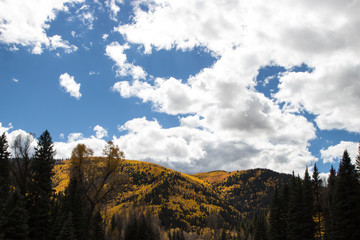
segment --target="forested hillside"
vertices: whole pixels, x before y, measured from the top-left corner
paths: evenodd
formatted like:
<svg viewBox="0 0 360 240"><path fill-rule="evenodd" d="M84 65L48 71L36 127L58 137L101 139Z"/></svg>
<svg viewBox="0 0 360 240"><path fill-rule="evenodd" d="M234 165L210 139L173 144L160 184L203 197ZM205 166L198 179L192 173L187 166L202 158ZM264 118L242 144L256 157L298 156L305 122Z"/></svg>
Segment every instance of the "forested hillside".
<svg viewBox="0 0 360 240"><path fill-rule="evenodd" d="M315 164L312 178L306 169L303 179L298 176L279 173L266 169L257 169L229 172L220 170L189 175L151 163L124 159L125 155L117 146L110 142L105 146L102 157L94 157L92 150L83 144L79 144L73 149L70 160L54 160L53 144L49 132L45 131L40 137L34 155L30 155L28 138L17 138L14 145L16 155L11 159L5 133L0 138L0 205L1 209L0 222L0 239L52 239L56 240L77 239L242 239L357 239L360 220L360 186L359 181L360 153L354 166L346 150L337 173L332 168L327 184L322 183Z"/></svg>

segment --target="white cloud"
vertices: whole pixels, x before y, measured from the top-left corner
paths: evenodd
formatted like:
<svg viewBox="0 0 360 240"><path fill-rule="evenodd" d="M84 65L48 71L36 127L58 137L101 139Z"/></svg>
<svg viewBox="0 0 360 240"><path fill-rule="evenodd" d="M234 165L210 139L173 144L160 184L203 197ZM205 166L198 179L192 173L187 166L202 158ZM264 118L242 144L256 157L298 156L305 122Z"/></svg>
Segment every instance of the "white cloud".
<svg viewBox="0 0 360 240"><path fill-rule="evenodd" d="M70 133L68 136L68 142L73 142L83 139L84 137L82 133Z"/></svg>
<svg viewBox="0 0 360 240"><path fill-rule="evenodd" d="M89 30L92 30L93 28L93 23L96 18L95 19L94 13L90 10L90 6L85 4L76 11L77 17L84 25L88 27Z"/></svg>
<svg viewBox="0 0 360 240"><path fill-rule="evenodd" d="M94 130L96 134L96 138L102 139L103 138L108 136L108 134L107 130L100 126L101 125L96 125L93 130Z"/></svg>
<svg viewBox="0 0 360 240"><path fill-rule="evenodd" d="M115 21L117 20L116 18L118 13L120 10L120 9L119 5L123 3L123 0L106 0L105 3L108 8L110 8L110 18Z"/></svg>
<svg viewBox="0 0 360 240"><path fill-rule="evenodd" d="M169 167L188 172L192 172L207 171L217 169L233 170L240 169L245 169L257 167L265 167L283 172L300 171L304 171L304 166L315 160L305 147L299 148L299 145L285 144L275 144L268 142L261 141L255 144L249 139L232 139L225 137L206 129L198 129L187 126L182 126L165 129L155 120L150 121L143 118L130 120L119 128L122 131L126 131L126 133L118 138L114 137L113 141L123 150L128 158L147 161L156 162Z"/></svg>
<svg viewBox="0 0 360 240"><path fill-rule="evenodd" d="M14 45L8 48L10 49L8 50L13 51L17 51L20 49L15 46L17 45Z"/></svg>
<svg viewBox="0 0 360 240"><path fill-rule="evenodd" d="M344 151L347 150L351 159L354 164L355 160L355 159L358 153L358 149L359 143L346 141L342 141L338 144L333 146L331 146L326 149L323 149L319 152L321 152L321 156L324 160L324 164L328 162L333 163L338 160L342 158Z"/></svg>
<svg viewBox="0 0 360 240"><path fill-rule="evenodd" d="M64 139L65 137L63 133L60 133L59 136L60 139Z"/></svg>
<svg viewBox="0 0 360 240"><path fill-rule="evenodd" d="M93 71L89 71L89 74L90 76L95 75L99 75L101 73Z"/></svg>
<svg viewBox="0 0 360 240"><path fill-rule="evenodd" d="M7 132L11 129L13 128L12 124L10 123L9 122L8 127L6 127L2 126L2 124L0 121L0 132L1 136L4 132Z"/></svg>
<svg viewBox="0 0 360 240"><path fill-rule="evenodd" d="M244 1L190 0L178 1L155 0L151 1L135 1L133 23L120 25L115 30L122 34L129 44L138 44L144 47L144 53L150 53L154 50L175 48L185 50L190 50L198 46L217 56L217 62L212 66L202 70L196 75L187 79L159 78L152 82L141 79L116 82L112 88L123 97L138 97L144 102L150 102L155 110L174 115L191 113L191 117L181 118L181 126L212 133L214 141L208 144L203 145L207 161L201 162L201 156L190 162L205 166L235 168L239 166L253 167L267 165L276 170L300 170L316 160L308 151L309 141L315 138L315 126L297 113L305 110L317 116L315 120L319 129L343 129L359 133L360 113L358 109L360 86L359 82L360 74L360 30L354 27L360 22L360 17L357 13L360 8L360 2L346 1L304 1ZM273 99L269 99L255 90L258 70L267 65L278 65L284 67L290 71L280 75L279 93L273 92ZM304 73L289 72L295 67L304 63L314 70ZM126 56L119 56L117 62L126 61ZM233 159L225 163L218 159ZM141 4L147 5L147 9L140 7ZM189 162L188 158L184 158L183 162Z"/></svg>
<svg viewBox="0 0 360 240"><path fill-rule="evenodd" d="M65 50L74 49L74 46L68 44L67 42L60 39L61 45L55 45L60 43L56 36L49 37L46 32L49 27L50 22L55 19L57 12L67 10L67 3L76 3L84 0L57 0L53 1L43 0L29 0L27 1L15 0L9 1L0 1L0 42L7 44L18 44L22 46L28 46L32 48L32 53L37 54L41 54L44 48L56 49L58 47L65 48Z"/></svg>
<svg viewBox="0 0 360 240"><path fill-rule="evenodd" d="M107 34L103 34L102 37L103 40L107 40L107 39L109 35Z"/></svg>
<svg viewBox="0 0 360 240"><path fill-rule="evenodd" d="M19 79L14 77L15 78L10 79L14 82L17 83L19 82Z"/></svg>
<svg viewBox="0 0 360 240"><path fill-rule="evenodd" d="M55 50L59 48L63 49L66 53L70 53L76 51L77 51L78 48L74 45L69 45L69 42L61 39L61 36L57 35L53 35L55 36L49 37L50 42L49 49L51 50Z"/></svg>
<svg viewBox="0 0 360 240"><path fill-rule="evenodd" d="M221 77L243 70L249 67L257 69L270 64L276 64L288 68L305 63L315 70L310 73L292 73L284 74L281 78L280 91L275 96L280 102L284 102L294 110L299 112L302 108L318 116L315 121L320 129L343 129L355 132L360 132L359 122L360 118L358 108L360 85L360 61L359 56L360 50L360 30L354 27L360 21L360 17L357 13L360 8L360 2L346 1L319 1L314 5L312 1L295 2L291 1L278 1L274 2L262 1L220 1L191 0L177 1L155 0L153 1L138 1L134 2L135 12L134 21L116 28L129 42L143 45L147 53L151 53L152 49L164 49L179 48L184 50L193 48L197 46L203 46L210 51L216 53L220 60L226 58L226 55L233 55L238 62L230 63L229 71L224 73ZM148 11L141 9L140 4L148 5ZM245 57L251 64L244 64ZM256 76L245 76L250 80Z"/></svg>
<svg viewBox="0 0 360 240"><path fill-rule="evenodd" d="M106 55L110 57L113 61L115 61L117 67L117 71L116 72L117 76L132 76L133 79L144 79L147 75L147 73L139 66L137 66L127 61L127 55L123 52L131 47L128 44L122 45L116 42L112 42L111 44L106 47Z"/></svg>
<svg viewBox="0 0 360 240"><path fill-rule="evenodd" d="M80 99L82 95L80 92L80 83L76 83L73 76L71 76L67 73L65 73L60 75L59 80L60 86L63 87L66 91L66 92L70 93L71 96L77 98L75 99Z"/></svg>
<svg viewBox="0 0 360 240"><path fill-rule="evenodd" d="M68 137L68 141L66 142L55 142L54 144L54 148L56 151L55 158L58 159L67 159L71 157L72 150L79 144L85 144L87 147L91 148L94 152L94 156L102 156L102 152L106 144L106 141L94 137L86 138L80 133L70 133Z"/></svg>

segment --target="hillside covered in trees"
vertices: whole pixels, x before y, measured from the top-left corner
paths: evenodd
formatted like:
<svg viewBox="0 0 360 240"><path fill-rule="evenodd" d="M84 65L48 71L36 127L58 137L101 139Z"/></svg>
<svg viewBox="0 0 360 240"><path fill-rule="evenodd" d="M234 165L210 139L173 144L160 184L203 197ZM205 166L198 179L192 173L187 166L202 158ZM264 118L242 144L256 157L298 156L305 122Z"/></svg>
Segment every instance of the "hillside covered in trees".
<svg viewBox="0 0 360 240"><path fill-rule="evenodd" d="M57 240L74 239L241 239L356 239L360 234L357 228L360 224L360 186L359 181L360 155L353 166L346 150L337 173L332 169L327 183L322 183L315 164L312 178L306 169L303 179L298 176L279 173L266 169L254 169L234 172L216 171L191 175L169 169L156 164L125 159L125 154L110 141L104 149L102 157L94 157L91 149L81 143L75 147L69 160L57 161L53 159L54 153L50 132L46 131L39 137L34 156L29 155L29 140L19 137L11 145L15 155L10 157L9 144L4 133L0 139L0 239L52 239Z"/></svg>

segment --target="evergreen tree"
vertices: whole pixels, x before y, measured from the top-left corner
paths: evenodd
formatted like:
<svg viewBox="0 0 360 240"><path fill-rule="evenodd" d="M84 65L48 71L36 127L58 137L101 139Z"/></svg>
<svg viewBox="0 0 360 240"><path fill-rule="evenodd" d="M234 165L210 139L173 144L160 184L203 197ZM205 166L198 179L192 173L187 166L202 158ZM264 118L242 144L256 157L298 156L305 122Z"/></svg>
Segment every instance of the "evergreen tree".
<svg viewBox="0 0 360 240"><path fill-rule="evenodd" d="M303 183L303 200L302 207L303 205L302 214L302 218L300 223L302 226L302 236L304 240L307 239L313 239L314 237L315 230L315 226L313 218L314 208L314 198L313 194L312 183L308 172L308 168L306 167Z"/></svg>
<svg viewBox="0 0 360 240"><path fill-rule="evenodd" d="M316 219L316 235L318 239L322 239L322 214L321 199L321 195L322 181L319 175L319 172L317 167L315 163L314 166L312 178L313 187L314 201L314 215Z"/></svg>
<svg viewBox="0 0 360 240"><path fill-rule="evenodd" d="M334 204L334 220L335 238L340 240L341 239L345 239L352 240L359 239L360 233L360 198L359 185L356 172L355 167L352 163L347 151L345 151L339 166L335 187Z"/></svg>
<svg viewBox="0 0 360 240"><path fill-rule="evenodd" d="M93 239L96 240L105 240L105 235L103 219L101 214L100 211L97 211L94 216L93 225Z"/></svg>
<svg viewBox="0 0 360 240"><path fill-rule="evenodd" d="M325 219L325 229L326 239L333 240L335 239L334 232L334 221L333 219L334 211L333 207L334 203L335 185L336 181L336 172L332 165L331 167L327 183L326 193L324 197L325 199L324 215Z"/></svg>
<svg viewBox="0 0 360 240"><path fill-rule="evenodd" d="M297 240L303 240L302 235L302 226L301 222L303 218L303 211L302 190L301 181L300 179L295 177L294 172L293 174L290 182L289 191L288 214L287 223L287 237L288 239Z"/></svg>
<svg viewBox="0 0 360 240"><path fill-rule="evenodd" d="M8 151L8 145L5 133L3 133L0 137L0 211L1 209L5 203L8 195L10 184L10 168L9 157L10 153Z"/></svg>
<svg viewBox="0 0 360 240"><path fill-rule="evenodd" d="M8 212L6 216L6 222L3 227L4 235L4 239L21 240L25 240L29 239L28 237L29 231L29 227L27 223L28 221L28 216L27 212L25 208L25 203L23 198L19 192L15 191L10 195L6 205L6 208Z"/></svg>
<svg viewBox="0 0 360 240"><path fill-rule="evenodd" d="M356 156L355 163L356 168L357 172L358 179L360 182L360 144L359 142L358 151L358 155Z"/></svg>
<svg viewBox="0 0 360 240"><path fill-rule="evenodd" d="M67 217L63 225L59 235L57 238L57 240L76 240L76 235L75 237L74 230L72 220L72 213L70 212Z"/></svg>
<svg viewBox="0 0 360 240"><path fill-rule="evenodd" d="M85 222L86 220L85 215L87 203L83 195L79 186L77 178L71 177L70 180L69 184L66 190L65 189L65 194L63 202L63 211L67 214L71 212L72 214L72 220L73 224L74 232L75 235L78 240L84 239L85 226Z"/></svg>
<svg viewBox="0 0 360 240"><path fill-rule="evenodd" d="M285 240L286 238L286 220L284 214L285 210L282 203L281 198L279 194L278 188L276 186L274 193L273 199L271 204L270 215L270 220L269 218L270 224L270 228L269 235L271 240Z"/></svg>
<svg viewBox="0 0 360 240"><path fill-rule="evenodd" d="M263 214L256 213L255 216L253 226L254 224L254 240L268 240L267 221L266 223L265 215Z"/></svg>
<svg viewBox="0 0 360 240"><path fill-rule="evenodd" d="M33 239L46 239L50 228L50 198L53 192L51 179L54 174L53 170L54 166L54 158L53 160L54 152L52 139L49 132L45 130L38 140L38 145L35 149L35 156L30 167L32 174L32 183L30 189L29 199L30 203L29 212L30 236Z"/></svg>

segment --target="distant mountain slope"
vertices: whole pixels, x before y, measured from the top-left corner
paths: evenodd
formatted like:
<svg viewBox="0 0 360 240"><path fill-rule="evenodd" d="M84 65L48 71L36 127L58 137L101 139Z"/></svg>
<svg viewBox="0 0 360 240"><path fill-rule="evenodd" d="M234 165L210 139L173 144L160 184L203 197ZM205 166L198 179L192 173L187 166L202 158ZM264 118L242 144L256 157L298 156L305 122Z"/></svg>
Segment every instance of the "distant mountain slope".
<svg viewBox="0 0 360 240"><path fill-rule="evenodd" d="M221 193L222 197L227 200L229 204L235 208L245 216L249 216L254 210L261 211L267 211L270 205L275 186L282 188L286 183L290 181L291 175L280 173L267 169L250 169L252 170L236 171L227 178L220 182L214 183L214 187L216 187L219 193Z"/></svg>
<svg viewBox="0 0 360 240"><path fill-rule="evenodd" d="M111 216L115 213L120 213L132 207L145 207L158 215L164 227L174 228L179 227L185 230L193 230L198 227L203 228L215 223L220 225L225 222L231 226L235 226L241 216L248 216L255 209L264 210L268 208L271 200L275 184L283 184L290 179L290 175L282 174L266 169L257 169L231 172L219 171L189 175L166 168L156 164L146 162L126 160L121 163L120 170L125 178L123 188L115 199L106 205L106 215ZM55 168L54 184L57 191L63 191L68 183L68 169L69 161L63 161L58 163Z"/></svg>

